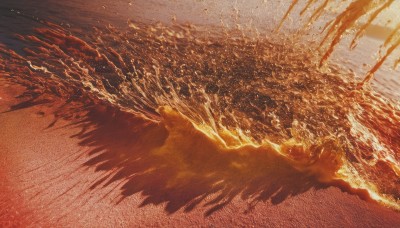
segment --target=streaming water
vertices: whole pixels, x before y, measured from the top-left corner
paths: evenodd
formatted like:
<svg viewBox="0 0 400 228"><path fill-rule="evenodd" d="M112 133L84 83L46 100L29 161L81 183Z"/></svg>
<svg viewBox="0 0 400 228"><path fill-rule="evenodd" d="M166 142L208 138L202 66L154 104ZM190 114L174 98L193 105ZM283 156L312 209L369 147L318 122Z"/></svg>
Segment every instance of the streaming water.
<svg viewBox="0 0 400 228"><path fill-rule="evenodd" d="M46 22L31 34L16 36L24 45L23 51L16 51L5 45L0 46L0 73L10 80L26 86L35 99L51 94L70 100L81 100L85 97L95 102L102 102L149 122L158 122L160 128L168 131L168 139L161 145L151 145L161 131L151 132L142 143L154 148L151 153L173 160L180 168L182 177L195 172L188 164L179 164L179 157L190 151L210 150L219 153L249 154L255 156L271 156L276 159L281 159L298 170L314 175L322 182L347 186L350 191L366 190L371 198L399 210L400 184L399 150L400 146L400 105L371 90L368 86L360 89L353 75L333 64L320 68L321 57L312 51L327 46L321 61L326 60L341 37L356 21L371 9L373 13L379 13L382 7L388 7L392 1L354 1L327 29L327 34L320 46L311 44L305 47L295 40L278 36L270 38L260 35L249 35L240 30L185 24L164 25L160 23L150 24L128 21L128 29L118 29L111 26L99 26L91 31L74 31ZM371 71L370 76L392 49L399 45L398 35L392 34L387 41L388 51ZM330 1L326 0L312 15L312 21L322 15L322 10ZM358 40L363 29L362 25L354 40ZM311 7L317 1L309 1L306 7ZM242 167L233 165L238 171Z"/></svg>
<svg viewBox="0 0 400 228"><path fill-rule="evenodd" d="M395 0L351 0L340 3L344 5L348 4L336 17L335 19L326 24L324 30L326 30L325 34L320 44L319 48L323 55L320 60L320 66L331 56L335 48L347 33L354 34L350 46L352 49L357 45L357 41L365 34L367 28L382 14L394 4ZM383 44L380 51L382 53L375 65L370 69L362 83L370 82L376 72L400 44L400 21L392 30L392 31ZM339 7L337 1L327 0L308 0L303 9L301 10L300 15L303 15L306 11L311 11L311 15L306 26L315 22L324 15L324 11L330 7ZM293 0L292 3L282 19L278 28L279 29L297 4L301 3L297 0ZM397 58L394 62L394 68L400 63L400 58ZM317 7L312 6L317 5Z"/></svg>

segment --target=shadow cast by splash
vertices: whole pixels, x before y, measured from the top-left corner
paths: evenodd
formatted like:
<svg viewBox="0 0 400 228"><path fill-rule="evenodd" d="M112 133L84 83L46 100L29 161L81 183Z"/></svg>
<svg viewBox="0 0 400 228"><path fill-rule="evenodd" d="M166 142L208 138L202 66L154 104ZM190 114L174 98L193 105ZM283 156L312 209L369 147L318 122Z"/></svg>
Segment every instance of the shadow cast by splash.
<svg viewBox="0 0 400 228"><path fill-rule="evenodd" d="M234 198L238 196L251 202L250 208L259 202L264 202L270 200L272 204L279 204L289 197L302 193L312 188L325 188L312 177L298 171L292 167L278 155L252 147L236 149L222 149L219 145L191 126L191 122L186 122L176 116L169 116L166 122L152 122L111 108L97 107L87 113L86 118L73 124L83 130L78 134L71 137L79 138L81 146L88 146L92 148L88 154L90 158L83 166L96 167L96 171L104 173L103 177L94 183L89 189L103 188L116 182L123 183L120 188L121 194L118 203L130 196L140 193L145 198L140 206L166 204L165 210L169 213L173 213L181 209L188 212L201 205L207 208L205 215L207 216L229 204Z"/></svg>
<svg viewBox="0 0 400 228"><path fill-rule="evenodd" d="M298 171L293 168L281 157L274 153L250 146L239 148L226 149L195 128L190 122L184 119L176 113L161 117L159 122L147 120L141 117L121 111L102 103L91 103L67 100L55 106L55 121L48 126L53 127L58 119L62 118L70 121L69 127L79 128L80 132L70 137L79 139L79 146L92 148L84 154L89 158L82 166L87 167L94 167L96 172L101 173L102 177L91 185L89 191L94 191L99 188L104 188L116 183L120 183L120 189L114 189L120 192L117 204L129 197L139 193L144 197L140 207L165 204L165 211L170 214L182 209L187 213L198 207L205 207L205 217L210 215L232 202L237 196L249 202L248 213L257 203L269 201L273 204L278 204L284 201L289 197L303 193L312 188L319 189L327 187L317 182L314 177ZM11 107L11 111L34 106L47 105L54 102L53 98L44 98L40 96Z"/></svg>

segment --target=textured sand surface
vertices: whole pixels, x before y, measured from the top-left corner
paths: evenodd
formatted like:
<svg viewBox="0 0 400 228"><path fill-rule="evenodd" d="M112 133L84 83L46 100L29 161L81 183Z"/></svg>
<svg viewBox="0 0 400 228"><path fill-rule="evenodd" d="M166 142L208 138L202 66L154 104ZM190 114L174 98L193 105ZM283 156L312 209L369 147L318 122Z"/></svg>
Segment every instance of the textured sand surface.
<svg viewBox="0 0 400 228"><path fill-rule="evenodd" d="M197 226L213 226L217 227L236 226L266 226L293 227L297 226L320 227L330 226L363 227L397 227L400 223L400 214L371 202L367 202L354 195L346 193L335 187L324 187L317 184L304 192L300 192L283 198L278 194L254 204L237 196L231 202L216 209L213 213L208 213L209 208L204 205L199 205L189 212L185 212L182 208L170 214L164 203L141 206L146 198L139 193L131 195L117 204L120 191L117 184L91 190L90 187L103 173L83 164L87 161L89 156L84 153L91 148L78 145L79 140L71 137L82 129L67 125L71 122L61 120L48 129L54 118L48 114L51 109L42 105L0 114L0 162L1 166L0 179L0 226L27 226L31 225L54 226L87 226L96 227L127 226L131 227L144 226L178 227ZM15 86L8 87L2 83L0 111L8 110L10 105L18 103L19 100L12 98L18 93ZM165 198L179 205L179 200L171 200L171 196L165 195ZM115 137L116 142L122 139Z"/></svg>
<svg viewBox="0 0 400 228"><path fill-rule="evenodd" d="M234 226L247 227L255 226L274 227L398 227L400 223L400 213L383 207L373 202L368 202L334 187L322 186L318 183L310 182L305 188L301 182L303 177L299 175L299 183L287 183L292 181L283 176L275 178L280 180L271 195L255 201L243 198L238 194L228 203L211 207L201 203L189 211L185 211L185 198L196 192L196 187L201 185L194 183L194 188L182 192L176 191L160 192L157 188L157 181L142 181L140 187L149 191L146 196L141 192L129 195L121 200L121 183L117 182L91 189L107 173L88 163L92 157L87 153L97 146L83 143L78 136L83 127L72 125L73 121L59 120L54 124L53 109L46 104L23 108L7 112L13 104L21 104L22 100L14 98L22 92L20 87L0 81L0 227L50 226L73 227L113 227L117 226L130 227L230 227ZM228 1L197 1L192 5L185 4L185 1L131 1L109 1L105 0L87 1L57 1L53 0L41 1L33 4L31 0L5 0L0 2L0 31L0 41L18 49L18 43L9 36L15 33L30 33L36 22L29 16L13 17L16 11L52 20L60 24L68 23L72 28L89 26L106 23L125 24L128 17L137 17L144 21L160 20L168 22L175 13L179 22L191 21L197 23L219 23L221 17L231 18L234 11L231 5L223 5ZM257 25L264 23L269 14L255 6L260 3L248 4L244 1L236 7L257 18L253 23ZM99 134L112 135L109 126L119 122L111 116L92 120L100 130ZM107 138L112 145L123 145L126 140L116 133L115 136ZM382 79L388 88L384 87L380 90L394 95L392 85L399 86L391 80ZM243 24L250 23L248 16L237 19ZM280 186L298 186L291 189ZM16 9L10 14L9 8ZM55 104L64 102L55 100ZM102 137L93 139L101 141ZM148 195L153 197L149 202Z"/></svg>

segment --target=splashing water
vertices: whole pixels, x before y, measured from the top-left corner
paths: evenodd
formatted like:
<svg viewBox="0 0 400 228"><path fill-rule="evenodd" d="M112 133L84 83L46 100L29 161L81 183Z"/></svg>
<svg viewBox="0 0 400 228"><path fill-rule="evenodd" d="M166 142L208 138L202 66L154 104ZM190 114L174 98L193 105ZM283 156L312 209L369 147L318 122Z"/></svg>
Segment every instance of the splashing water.
<svg viewBox="0 0 400 228"><path fill-rule="evenodd" d="M367 88L360 89L352 75L331 64L325 69L319 68L320 59L312 53L312 49L302 47L288 39L253 38L235 30L225 31L215 27L213 33L207 28L184 25L141 24L130 21L128 30L122 31L113 27L97 28L91 33L70 32L52 24L37 29L35 34L18 36L25 44L24 54L19 54L4 45L0 45L0 73L10 80L26 86L34 93L39 95L52 94L68 99L79 99L86 96L93 101L102 101L113 107L141 118L146 121L157 123L168 132L167 140L151 152L179 163L175 157L188 151L212 150L216 153L232 153L259 156L263 154L284 160L289 165L303 172L312 174L322 182L351 186L350 190L365 189L370 197L386 205L399 209L400 185L399 149L400 145L400 106ZM344 30L337 26L333 26L324 40L333 40L327 51L326 59ZM334 22L339 25L350 20L344 13ZM194 171L182 164L181 175L187 175ZM317 10L313 18L319 17L321 12ZM355 1L364 8L363 1ZM151 139L142 142L152 144ZM376 3L373 7L383 7ZM234 166L240 170L240 165Z"/></svg>
<svg viewBox="0 0 400 228"><path fill-rule="evenodd" d="M323 54L320 60L320 67L331 55L336 47L347 33L354 34L350 44L351 49L355 48L359 39L364 35L367 28L382 14L394 4L395 0L348 0L340 4L348 4L348 6L343 10L331 21L326 24L324 28L325 34L320 44L319 49ZM368 72L361 84L364 84L370 82L376 72L393 52L400 46L400 23L398 23L387 38L381 48L380 53L383 53L372 68ZM330 7L337 7L337 1L327 0L308 0L299 15L303 16L306 12L310 11L311 13L306 27L315 22L324 15L324 11ZM278 28L280 28L293 10L296 5L301 3L297 0L293 0L292 3L282 19ZM397 67L400 62L400 58L397 58L394 62L394 67Z"/></svg>

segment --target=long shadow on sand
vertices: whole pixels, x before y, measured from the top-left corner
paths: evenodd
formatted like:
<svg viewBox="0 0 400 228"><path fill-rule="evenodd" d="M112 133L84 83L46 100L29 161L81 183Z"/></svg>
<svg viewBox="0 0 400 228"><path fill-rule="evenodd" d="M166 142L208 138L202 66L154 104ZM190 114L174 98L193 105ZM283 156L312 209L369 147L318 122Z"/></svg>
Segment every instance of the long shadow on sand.
<svg viewBox="0 0 400 228"><path fill-rule="evenodd" d="M69 127L73 126L82 130L77 134L69 137L80 139L79 146L92 148L84 153L89 159L82 165L88 167L95 167L96 172L100 172L103 176L91 186L89 190L106 187L112 184L119 183L121 193L117 203L134 194L141 194L145 197L140 206L166 204L165 209L167 213L173 213L181 209L187 213L199 206L206 207L206 217L221 209L238 196L250 202L249 211L256 203L269 201L273 204L279 204L289 197L303 193L312 188L318 189L327 187L316 181L313 177L294 169L284 159L273 153L252 148L239 150L237 149L223 150L214 142L198 131L193 131L189 123L184 121L170 120L168 127L163 123L152 122L101 104L76 105L76 102L67 101L55 111L55 121L60 118L68 119L71 123ZM52 99L44 99L39 96L11 107L11 111L44 104L52 103ZM168 130L174 125L180 125L181 133ZM49 127L53 126L55 122L51 122Z"/></svg>
<svg viewBox="0 0 400 228"><path fill-rule="evenodd" d="M258 202L271 200L272 204L279 204L289 197L302 193L312 188L324 188L314 178L299 172L286 163L283 159L273 154L258 150L222 150L201 133L188 130L180 135L175 132L169 132L164 124L152 122L109 108L105 108L100 111L89 111L84 119L73 124L83 130L78 134L71 137L79 138L81 146L90 146L89 159L83 166L96 167L97 172L103 172L104 176L90 187L92 190L110 185L116 182L121 183L121 197L118 202L132 195L141 193L145 198L140 206L166 203L165 210L169 213L173 213L183 208L187 213L201 204L208 209L205 215L209 215L227 205L237 196L252 202L250 207ZM180 122L172 122L172 125L177 124L186 125ZM184 130L191 126L183 126Z"/></svg>

